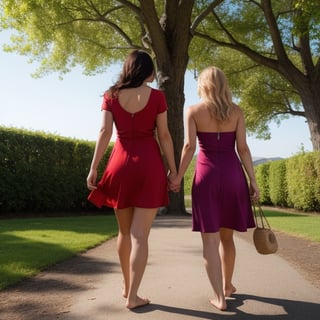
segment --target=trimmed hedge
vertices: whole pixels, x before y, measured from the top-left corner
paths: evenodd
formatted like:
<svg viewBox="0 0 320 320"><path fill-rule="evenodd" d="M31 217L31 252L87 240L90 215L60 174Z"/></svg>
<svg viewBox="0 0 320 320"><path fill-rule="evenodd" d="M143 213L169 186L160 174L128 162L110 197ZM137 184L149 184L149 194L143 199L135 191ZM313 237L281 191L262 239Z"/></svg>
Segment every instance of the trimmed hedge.
<svg viewBox="0 0 320 320"><path fill-rule="evenodd" d="M260 200L262 204L290 207L300 210L307 211L320 211L320 151L306 153L302 153L287 159L264 163L255 167L256 178L260 189L261 195Z"/></svg>
<svg viewBox="0 0 320 320"><path fill-rule="evenodd" d="M69 211L94 209L87 201L88 190L86 186L86 179L94 150L94 142L65 138L55 135L10 128L0 127L0 213L21 212L42 212ZM111 146L107 151L105 157L101 162L103 167L111 151ZM104 167L99 168L100 175Z"/></svg>
<svg viewBox="0 0 320 320"><path fill-rule="evenodd" d="M319 182L320 178L319 172L320 172L320 152L315 152L313 153L308 153L299 155L288 159L286 167L287 172L286 176L288 183L288 199L289 205L297 209L307 211L320 211L320 186Z"/></svg>
<svg viewBox="0 0 320 320"><path fill-rule="evenodd" d="M270 162L269 169L269 189L270 199L271 203L278 206L282 206L286 207L287 205L288 193L288 189L286 175L286 160L280 160L278 161Z"/></svg>
<svg viewBox="0 0 320 320"><path fill-rule="evenodd" d="M0 127L0 214L17 213L34 213L63 212L97 210L86 200L89 192L86 186L86 179L94 150L95 142L65 138L60 136L11 128ZM255 167L256 178L260 189L260 200L262 204L290 207L306 211L320 211L320 151L315 152L303 153L287 159L264 163ZM100 177L113 147L111 143L98 169Z"/></svg>
<svg viewBox="0 0 320 320"><path fill-rule="evenodd" d="M260 191L260 199L261 203L266 204L271 204L269 188L269 172L270 162L266 162L255 167L255 171L257 183L259 187Z"/></svg>

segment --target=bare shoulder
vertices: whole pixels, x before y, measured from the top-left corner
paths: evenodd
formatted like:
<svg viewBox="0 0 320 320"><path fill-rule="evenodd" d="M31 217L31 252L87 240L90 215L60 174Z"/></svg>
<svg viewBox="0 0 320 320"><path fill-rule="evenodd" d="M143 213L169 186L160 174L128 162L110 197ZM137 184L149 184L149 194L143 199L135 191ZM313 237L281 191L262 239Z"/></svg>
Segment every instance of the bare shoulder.
<svg viewBox="0 0 320 320"><path fill-rule="evenodd" d="M242 118L243 118L243 112L240 106L236 104L233 104L233 111L232 113L235 120L236 118L236 122L237 121Z"/></svg>
<svg viewBox="0 0 320 320"><path fill-rule="evenodd" d="M203 103L199 102L199 103L192 105L189 106L187 110L187 113L190 115L194 115L199 114L203 109L204 111L204 107L205 107Z"/></svg>
<svg viewBox="0 0 320 320"><path fill-rule="evenodd" d="M238 114L242 114L243 113L241 107L238 105L234 103L233 102L233 106L234 112Z"/></svg>

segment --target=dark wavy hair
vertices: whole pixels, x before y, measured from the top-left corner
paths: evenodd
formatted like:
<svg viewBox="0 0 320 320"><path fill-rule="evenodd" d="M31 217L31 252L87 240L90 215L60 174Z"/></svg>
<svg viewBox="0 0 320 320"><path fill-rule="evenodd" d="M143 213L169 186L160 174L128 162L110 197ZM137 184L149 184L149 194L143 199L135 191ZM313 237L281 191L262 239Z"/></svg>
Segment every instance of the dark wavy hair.
<svg viewBox="0 0 320 320"><path fill-rule="evenodd" d="M107 92L109 94L113 97L116 96L119 90L127 88L135 88L141 86L147 77L148 78L154 71L154 65L152 59L150 55L144 51L140 50L133 50L128 56L123 65L122 71L119 76L117 82L108 89Z"/></svg>

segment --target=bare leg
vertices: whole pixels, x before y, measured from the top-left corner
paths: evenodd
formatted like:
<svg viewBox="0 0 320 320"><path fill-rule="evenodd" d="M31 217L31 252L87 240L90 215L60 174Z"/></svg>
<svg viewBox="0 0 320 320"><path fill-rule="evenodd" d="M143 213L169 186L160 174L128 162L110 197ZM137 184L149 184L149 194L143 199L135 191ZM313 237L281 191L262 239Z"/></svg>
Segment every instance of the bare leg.
<svg viewBox="0 0 320 320"><path fill-rule="evenodd" d="M219 252L219 245L220 239L219 232L214 233L201 233L203 245L203 255L206 269L208 277L214 292L214 297L210 301L217 309L221 310L225 310L227 306L223 291L222 273Z"/></svg>
<svg viewBox="0 0 320 320"><path fill-rule="evenodd" d="M220 254L222 270L223 277L224 293L226 297L230 297L236 290L232 283L232 278L234 270L236 253L234 241L233 236L233 229L221 228L220 231Z"/></svg>
<svg viewBox="0 0 320 320"><path fill-rule="evenodd" d="M131 309L148 304L150 301L146 298L139 297L137 292L141 282L145 269L147 263L148 255L148 240L150 229L157 212L157 208L148 209L144 208L134 208L134 212L133 217L131 228L131 240L132 246L130 258L130 284L127 297L126 308Z"/></svg>
<svg viewBox="0 0 320 320"><path fill-rule="evenodd" d="M123 209L115 209L115 212L117 219L119 231L117 241L117 248L122 272L123 276L123 286L122 291L123 289L122 295L127 298L129 288L130 278L130 264L131 242L131 235L130 233L133 216L133 208L127 208Z"/></svg>

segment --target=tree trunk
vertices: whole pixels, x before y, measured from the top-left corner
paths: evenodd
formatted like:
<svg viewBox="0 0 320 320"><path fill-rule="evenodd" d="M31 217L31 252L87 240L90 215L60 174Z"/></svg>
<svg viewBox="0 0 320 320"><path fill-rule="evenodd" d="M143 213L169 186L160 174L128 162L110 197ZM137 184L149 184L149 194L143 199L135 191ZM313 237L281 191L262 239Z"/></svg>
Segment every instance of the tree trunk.
<svg viewBox="0 0 320 320"><path fill-rule="evenodd" d="M165 93L168 106L168 126L172 137L174 148L174 154L177 170L179 167L181 153L184 142L184 119L183 112L185 100L184 91L184 72L176 72L176 70L186 69L187 63L180 60L180 64L178 68L172 66L172 64L167 61L162 61L158 60L158 70L161 75L159 82L160 87ZM162 210L161 214L180 215L187 214L185 207L184 198L184 186L183 182L179 193L169 192L170 201L169 206ZM188 56L186 54L185 61L188 61Z"/></svg>
<svg viewBox="0 0 320 320"><path fill-rule="evenodd" d="M184 136L183 111L185 99L184 94L184 78L180 79L176 79L177 84L166 84L165 89L168 105L168 124L170 132L173 138L174 148L174 154L176 162L177 168L178 170L183 145L184 141ZM170 192L170 203L167 209L167 214L185 214L186 212L184 200L184 185L182 181L180 192L176 193Z"/></svg>
<svg viewBox="0 0 320 320"><path fill-rule="evenodd" d="M305 89L300 91L300 95L305 111L305 113L310 132L311 140L314 151L320 151L320 93L318 84L314 84L313 86L308 85Z"/></svg>
<svg viewBox="0 0 320 320"><path fill-rule="evenodd" d="M143 23L146 24L150 41L150 45L155 54L158 72L158 81L160 89L164 89L168 105L168 125L173 140L176 165L178 170L184 139L184 123L183 111L185 99L184 94L184 78L189 60L188 51L192 36L190 32L190 25L194 0L183 1L175 0L165 1L165 12L159 20L155 7L154 2L150 0L141 0L141 10L144 18ZM170 192L170 204L163 213L175 215L180 214L186 214L184 199L184 187L182 186L179 193L174 193Z"/></svg>

